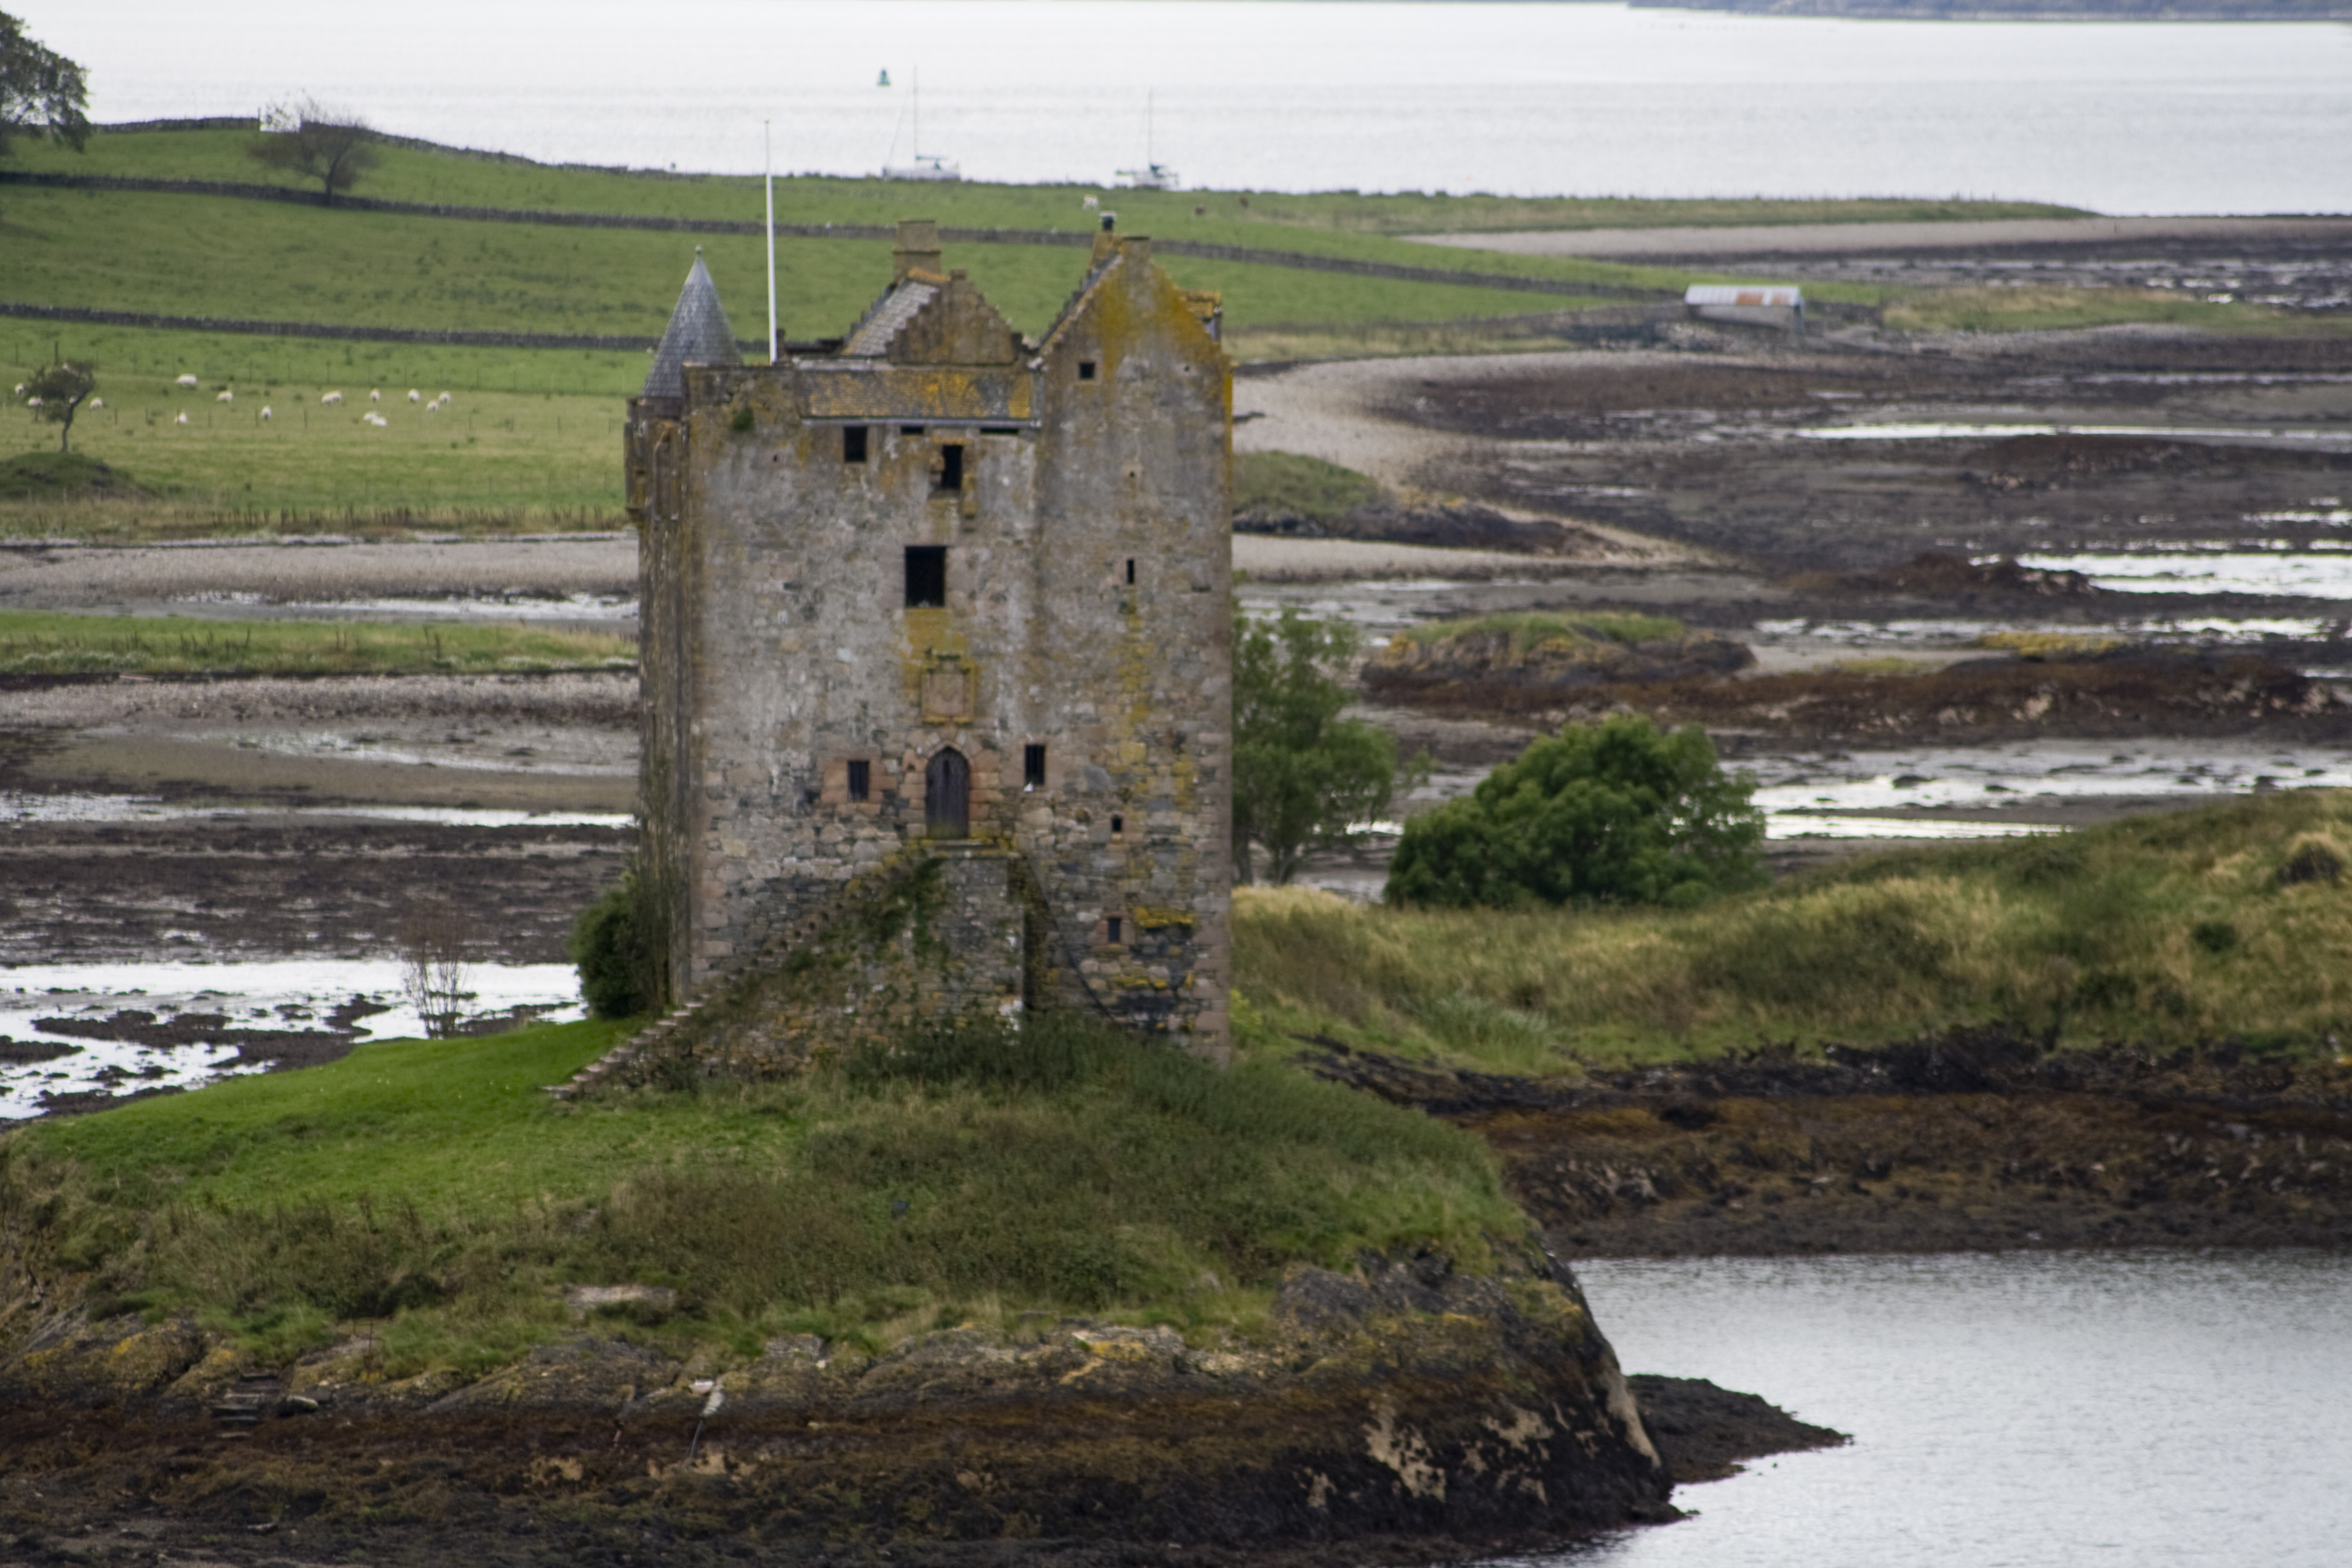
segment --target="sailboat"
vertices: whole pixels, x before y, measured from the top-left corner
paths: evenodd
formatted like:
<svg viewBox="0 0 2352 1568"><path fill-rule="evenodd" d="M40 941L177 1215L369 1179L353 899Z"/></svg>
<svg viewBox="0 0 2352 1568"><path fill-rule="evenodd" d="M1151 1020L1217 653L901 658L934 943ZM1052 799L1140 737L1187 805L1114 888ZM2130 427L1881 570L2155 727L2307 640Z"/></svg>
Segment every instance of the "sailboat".
<svg viewBox="0 0 2352 1568"><path fill-rule="evenodd" d="M924 154L919 152L919 69L911 78L910 99L913 131L910 144L912 149L908 163L895 165L886 162L880 174L887 179L910 181L961 182L960 164L935 154ZM895 153L895 130L892 149Z"/></svg>
<svg viewBox="0 0 2352 1568"><path fill-rule="evenodd" d="M1153 114L1152 93L1147 92L1147 156L1143 169L1117 170L1117 174L1130 189L1172 191L1181 188L1181 178L1176 170L1155 161L1153 144Z"/></svg>

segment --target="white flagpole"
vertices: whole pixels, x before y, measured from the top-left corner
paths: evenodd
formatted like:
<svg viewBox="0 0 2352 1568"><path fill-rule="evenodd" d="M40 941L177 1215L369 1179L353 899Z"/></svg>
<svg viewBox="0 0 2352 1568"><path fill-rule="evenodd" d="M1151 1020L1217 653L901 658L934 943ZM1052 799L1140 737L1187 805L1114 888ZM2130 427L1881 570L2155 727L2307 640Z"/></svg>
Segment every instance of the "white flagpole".
<svg viewBox="0 0 2352 1568"><path fill-rule="evenodd" d="M765 167L768 321L770 363L776 363L779 349L776 296L775 247L773 205L772 130L770 121L763 121L763 161Z"/></svg>

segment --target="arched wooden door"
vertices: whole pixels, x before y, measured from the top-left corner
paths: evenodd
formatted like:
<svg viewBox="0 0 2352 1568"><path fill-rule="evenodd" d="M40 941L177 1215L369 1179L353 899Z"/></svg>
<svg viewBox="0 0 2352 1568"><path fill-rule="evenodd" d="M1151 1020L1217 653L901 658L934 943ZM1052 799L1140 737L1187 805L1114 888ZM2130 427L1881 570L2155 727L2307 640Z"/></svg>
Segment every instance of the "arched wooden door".
<svg viewBox="0 0 2352 1568"><path fill-rule="evenodd" d="M932 757L926 770L926 820L928 836L937 838L964 838L970 837L970 763L958 750L949 746Z"/></svg>

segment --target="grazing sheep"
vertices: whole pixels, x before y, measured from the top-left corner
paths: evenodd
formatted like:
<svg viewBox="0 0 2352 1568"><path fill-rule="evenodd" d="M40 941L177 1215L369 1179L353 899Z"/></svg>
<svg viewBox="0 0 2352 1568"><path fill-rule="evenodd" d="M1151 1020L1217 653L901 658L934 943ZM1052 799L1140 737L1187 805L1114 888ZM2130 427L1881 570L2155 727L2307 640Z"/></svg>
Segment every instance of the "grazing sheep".
<svg viewBox="0 0 2352 1568"><path fill-rule="evenodd" d="M344 395L339 391L331 391L322 395L320 400L321 404L330 405L341 404L344 399Z"/></svg>
<svg viewBox="0 0 2352 1568"><path fill-rule="evenodd" d="M362 415L362 421L377 428L388 427L389 420L376 412L370 411Z"/></svg>
<svg viewBox="0 0 2352 1568"><path fill-rule="evenodd" d="M26 384L17 384L14 389L13 395L23 396L26 392Z"/></svg>
<svg viewBox="0 0 2352 1568"><path fill-rule="evenodd" d="M43 406L45 400L38 396L31 396L26 401L26 406L30 408L37 408Z"/></svg>
<svg viewBox="0 0 2352 1568"><path fill-rule="evenodd" d="M381 389L370 391L369 397L370 403L380 403L382 398Z"/></svg>
<svg viewBox="0 0 2352 1568"><path fill-rule="evenodd" d="M175 425L184 426L190 423L186 412L181 412L174 420Z"/></svg>
<svg viewBox="0 0 2352 1568"><path fill-rule="evenodd" d="M440 405L436 402L427 404L423 407L425 415L436 415L440 410Z"/></svg>
<svg viewBox="0 0 2352 1568"><path fill-rule="evenodd" d="M217 395L216 401L223 404L234 403L234 391L225 389Z"/></svg>
<svg viewBox="0 0 2352 1568"><path fill-rule="evenodd" d="M452 400L452 394L446 390L438 395L436 402L445 405L448 405Z"/></svg>
<svg viewBox="0 0 2352 1568"><path fill-rule="evenodd" d="M102 408L106 405L102 397L93 397L89 404L89 407L93 410Z"/></svg>
<svg viewBox="0 0 2352 1568"><path fill-rule="evenodd" d="M194 390L199 385L198 378L193 374L183 374L177 377L175 384L180 388Z"/></svg>
<svg viewBox="0 0 2352 1568"><path fill-rule="evenodd" d="M421 394L418 390L411 388L407 394L407 401L413 405L421 401Z"/></svg>
<svg viewBox="0 0 2352 1568"><path fill-rule="evenodd" d="M266 422L273 419L273 409L266 405L259 412L259 420Z"/></svg>

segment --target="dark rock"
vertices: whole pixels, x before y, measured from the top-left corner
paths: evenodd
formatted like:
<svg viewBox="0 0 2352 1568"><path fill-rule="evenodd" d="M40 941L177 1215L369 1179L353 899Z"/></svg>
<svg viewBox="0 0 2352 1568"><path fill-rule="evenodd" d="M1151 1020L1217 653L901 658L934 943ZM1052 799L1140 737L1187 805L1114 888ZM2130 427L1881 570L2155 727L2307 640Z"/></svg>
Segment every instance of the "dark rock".
<svg viewBox="0 0 2352 1568"><path fill-rule="evenodd" d="M1371 1291L1360 1282L1340 1274L1312 1266L1301 1265L1293 1267L1275 1298L1274 1311L1277 1319L1305 1331L1318 1332L1358 1322L1370 1315L1376 1304Z"/></svg>
<svg viewBox="0 0 2352 1568"><path fill-rule="evenodd" d="M1632 1373L1627 1379L1652 1441L1676 1485L1724 1479L1740 1470L1739 1461L1774 1454L1842 1446L1853 1440L1847 1435L1801 1421L1757 1395L1722 1389L1707 1380Z"/></svg>

